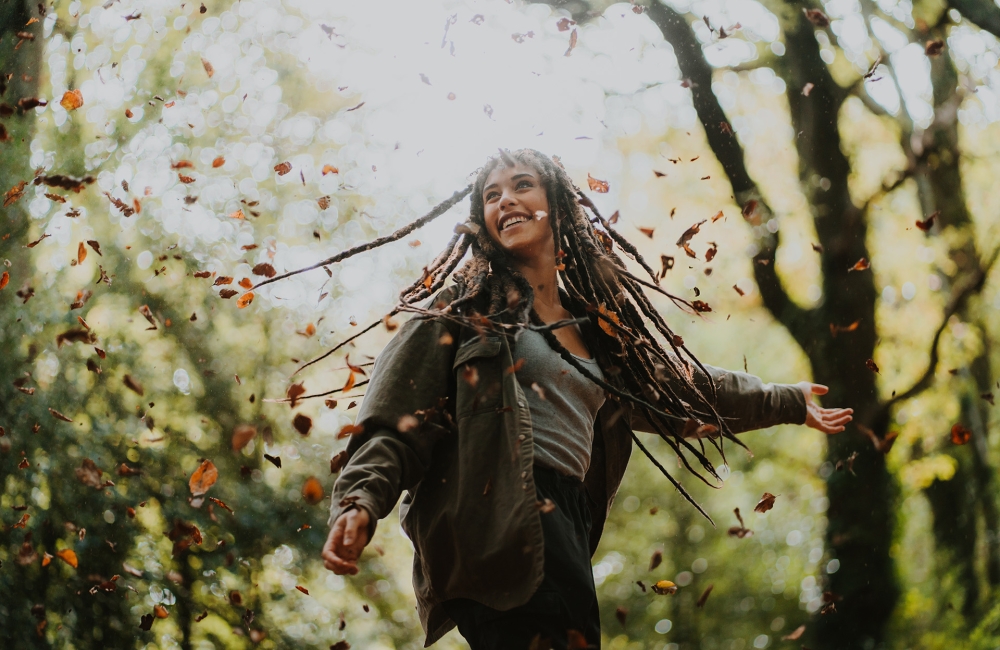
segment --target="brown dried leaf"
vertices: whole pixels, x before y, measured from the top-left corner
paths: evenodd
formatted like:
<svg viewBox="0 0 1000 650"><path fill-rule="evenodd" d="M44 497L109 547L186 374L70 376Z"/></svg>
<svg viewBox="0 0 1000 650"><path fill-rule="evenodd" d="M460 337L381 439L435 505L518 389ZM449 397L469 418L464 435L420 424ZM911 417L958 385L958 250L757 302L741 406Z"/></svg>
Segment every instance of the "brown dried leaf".
<svg viewBox="0 0 1000 650"><path fill-rule="evenodd" d="M144 396L144 389L141 383L136 379L129 374L125 374L123 378L123 382L125 386L140 396Z"/></svg>
<svg viewBox="0 0 1000 650"><path fill-rule="evenodd" d="M762 514L767 512L773 508L776 497L777 496L770 493L765 492L756 506L755 505L754 511Z"/></svg>
<svg viewBox="0 0 1000 650"><path fill-rule="evenodd" d="M703 592L696 603L696 607L703 608L706 603L709 596L714 588L714 584L710 584Z"/></svg>
<svg viewBox="0 0 1000 650"><path fill-rule="evenodd" d="M702 224L706 223L707 220L702 220L689 227L676 242L677 247L683 247L692 237L700 232L700 228Z"/></svg>
<svg viewBox="0 0 1000 650"><path fill-rule="evenodd" d="M654 551L651 557L649 565L649 571L655 570L662 562L663 558L663 554L662 550L658 549Z"/></svg>
<svg viewBox="0 0 1000 650"><path fill-rule="evenodd" d="M72 423L74 421L57 410L50 408L47 409L53 417L59 420L66 422Z"/></svg>
<svg viewBox="0 0 1000 650"><path fill-rule="evenodd" d="M240 424L235 427L231 442L233 451L241 451L252 440L257 436L257 429L253 425L247 424Z"/></svg>
<svg viewBox="0 0 1000 650"><path fill-rule="evenodd" d="M869 270L870 266L869 261L865 258L860 258L855 264L855 265L849 268L848 272Z"/></svg>
<svg viewBox="0 0 1000 650"><path fill-rule="evenodd" d="M805 16L813 25L823 28L828 27L830 23L829 19L824 12L818 9L807 9L803 9Z"/></svg>
<svg viewBox="0 0 1000 650"><path fill-rule="evenodd" d="M299 413L293 419L293 426L301 435L306 436L309 434L313 423L311 418L303 414Z"/></svg>
<svg viewBox="0 0 1000 650"><path fill-rule="evenodd" d="M291 171L292 167L291 163L286 161L278 164L274 166L274 171L280 176L286 175Z"/></svg>
<svg viewBox="0 0 1000 650"><path fill-rule="evenodd" d="M348 455L346 449L333 456L330 461L330 466L331 474L337 474L344 466L348 459Z"/></svg>
<svg viewBox="0 0 1000 650"><path fill-rule="evenodd" d="M276 271L272 265L268 263L257 263L252 269L252 273L255 275L259 275L264 276L270 278L276 276Z"/></svg>
<svg viewBox="0 0 1000 650"><path fill-rule="evenodd" d="M588 173L587 179L590 190L599 193L607 193L609 190L609 182L594 178Z"/></svg>
<svg viewBox="0 0 1000 650"><path fill-rule="evenodd" d="M214 68L210 62L203 58L201 60L205 71L209 78L213 77L214 73Z"/></svg>
<svg viewBox="0 0 1000 650"><path fill-rule="evenodd" d="M226 161L224 157L220 156L215 158L212 162L212 168L216 168L220 167L224 165Z"/></svg>
<svg viewBox="0 0 1000 650"><path fill-rule="evenodd" d="M237 307L241 309L246 307L251 304L255 296L254 292L247 292L242 295L237 301Z"/></svg>
<svg viewBox="0 0 1000 650"><path fill-rule="evenodd" d="M952 428L950 434L951 442L956 445L964 445L971 439L972 431L960 423L956 423Z"/></svg>
<svg viewBox="0 0 1000 650"><path fill-rule="evenodd" d="M62 560L75 569L78 567L78 557L72 549L63 549L55 553L55 556Z"/></svg>
<svg viewBox="0 0 1000 650"><path fill-rule="evenodd" d="M205 458L189 479L189 487L192 495L196 497L204 495L215 484L218 479L218 471L214 464L209 460Z"/></svg>
<svg viewBox="0 0 1000 650"><path fill-rule="evenodd" d="M74 472L78 480L85 485L100 491L105 485L101 479L102 472L91 459L85 457L80 467L75 469Z"/></svg>

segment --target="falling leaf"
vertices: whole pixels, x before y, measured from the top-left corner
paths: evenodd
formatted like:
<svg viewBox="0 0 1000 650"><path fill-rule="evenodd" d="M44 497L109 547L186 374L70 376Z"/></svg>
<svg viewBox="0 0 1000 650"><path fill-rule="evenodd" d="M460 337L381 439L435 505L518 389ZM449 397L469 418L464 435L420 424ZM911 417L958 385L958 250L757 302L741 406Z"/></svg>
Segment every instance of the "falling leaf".
<svg viewBox="0 0 1000 650"><path fill-rule="evenodd" d="M255 294L252 292L247 292L241 296L237 301L237 307L241 309L245 308L252 303Z"/></svg>
<svg viewBox="0 0 1000 650"><path fill-rule="evenodd" d="M734 513L739 522L739 526L733 526L728 529L728 535L742 539L748 536L752 536L753 532L745 527L744 521L740 513L739 508L735 508Z"/></svg>
<svg viewBox="0 0 1000 650"><path fill-rule="evenodd" d="M922 220L917 220L915 224L917 228L924 232L930 231L936 218L940 216L940 211L936 211L929 215L926 219Z"/></svg>
<svg viewBox="0 0 1000 650"><path fill-rule="evenodd" d="M925 54L930 57L935 57L940 55L943 51L945 46L945 42L942 39L928 40L925 45Z"/></svg>
<svg viewBox="0 0 1000 650"><path fill-rule="evenodd" d="M239 293L237 290L229 289L224 289L219 292L220 298L225 299L229 299L238 294Z"/></svg>
<svg viewBox="0 0 1000 650"><path fill-rule="evenodd" d="M87 256L87 251L85 247L83 242L80 242L78 246L77 255L77 265L82 264L85 260Z"/></svg>
<svg viewBox="0 0 1000 650"><path fill-rule="evenodd" d="M660 580L651 586L652 590L657 594L662 595L671 595L676 593L678 589L677 585L673 582L668 580Z"/></svg>
<svg viewBox="0 0 1000 650"><path fill-rule="evenodd" d="M209 78L212 78L214 74L214 68L210 62L203 58L201 60L204 69Z"/></svg>
<svg viewBox="0 0 1000 650"><path fill-rule="evenodd" d="M330 461L330 466L331 474L335 474L339 472L347 462L348 458L347 450L344 450L333 456Z"/></svg>
<svg viewBox="0 0 1000 650"><path fill-rule="evenodd" d="M676 242L677 247L683 247L686 243L690 241L692 237L700 232L700 228L702 224L706 223L707 220L702 220L689 227Z"/></svg>
<svg viewBox="0 0 1000 650"><path fill-rule="evenodd" d="M870 440L877 451L883 454L887 454L891 449L895 441L899 434L895 431L887 433L883 438L879 438L873 430L861 424L856 424L857 428Z"/></svg>
<svg viewBox="0 0 1000 650"><path fill-rule="evenodd" d="M141 630L146 631L151 630L152 624L154 620L154 614L145 614L140 616L140 624L139 626Z"/></svg>
<svg viewBox="0 0 1000 650"><path fill-rule="evenodd" d="M714 588L714 584L710 584L703 592L696 603L696 607L703 608L706 603L709 596Z"/></svg>
<svg viewBox="0 0 1000 650"><path fill-rule="evenodd" d="M808 97L815 86L812 82L807 82L801 90L801 94L806 97Z"/></svg>
<svg viewBox="0 0 1000 650"><path fill-rule="evenodd" d="M806 625L801 625L790 633L782 637L782 640L797 640L801 638L804 633L806 629Z"/></svg>
<svg viewBox="0 0 1000 650"><path fill-rule="evenodd" d="M576 21L566 17L559 19L556 24L558 31L568 31L572 26L576 24Z"/></svg>
<svg viewBox="0 0 1000 650"><path fill-rule="evenodd" d="M830 24L829 18L820 9L803 9L806 18L815 26L823 28L828 27Z"/></svg>
<svg viewBox="0 0 1000 650"><path fill-rule="evenodd" d="M734 284L732 288L738 293L741 297L745 295L744 291L737 286L739 285Z"/></svg>
<svg viewBox="0 0 1000 650"><path fill-rule="evenodd" d="M215 158L212 162L212 167L215 168L221 167L225 164L226 160L224 157L220 156Z"/></svg>
<svg viewBox="0 0 1000 650"><path fill-rule="evenodd" d="M282 465L280 457L271 456L265 453L263 455L265 459L270 462L276 467L280 469Z"/></svg>
<svg viewBox="0 0 1000 650"><path fill-rule="evenodd" d="M192 495L196 497L204 495L215 484L218 479L218 471L215 465L209 460L205 458L189 479L189 487Z"/></svg>
<svg viewBox="0 0 1000 650"><path fill-rule="evenodd" d="M105 486L101 478L102 472L91 459L85 457L80 467L74 469L75 475L80 482L89 487L99 490Z"/></svg>
<svg viewBox="0 0 1000 650"><path fill-rule="evenodd" d="M24 192L24 188L27 183L24 181L20 181L4 194L4 198L3 207L7 207L20 199Z"/></svg>
<svg viewBox="0 0 1000 650"><path fill-rule="evenodd" d="M868 369L876 373L880 373L879 366L873 361L875 360L868 358L870 359L866 359L865 364Z"/></svg>
<svg viewBox="0 0 1000 650"><path fill-rule="evenodd" d="M863 257L857 261L854 266L848 269L848 272L857 271L862 271L866 270L870 268L870 264L866 258Z"/></svg>
<svg viewBox="0 0 1000 650"><path fill-rule="evenodd" d="M364 432L364 428L362 425L346 424L340 430L337 435L337 439L341 439Z"/></svg>
<svg viewBox="0 0 1000 650"><path fill-rule="evenodd" d="M305 482L302 488L302 495L306 502L312 505L320 503L323 499L325 495L323 487L320 481L314 477L309 477Z"/></svg>
<svg viewBox="0 0 1000 650"><path fill-rule="evenodd" d="M4 271L0 277L0 290L5 288L9 282L10 277L8 272Z"/></svg>
<svg viewBox="0 0 1000 650"><path fill-rule="evenodd" d="M123 382L125 386L142 397L144 394L144 390L142 385L139 381L128 374L125 374L123 378Z"/></svg>
<svg viewBox="0 0 1000 650"><path fill-rule="evenodd" d="M270 278L275 276L276 272L274 268L271 264L267 263L257 263L252 269L252 273L255 275L259 275L264 276Z"/></svg>
<svg viewBox="0 0 1000 650"><path fill-rule="evenodd" d="M181 183L186 184L192 184L197 180L193 177L178 173L178 179Z"/></svg>
<svg viewBox="0 0 1000 650"><path fill-rule="evenodd" d="M80 108L84 103L82 94L80 90L76 89L72 90L67 90L60 101L60 104L65 110L70 111Z"/></svg>
<svg viewBox="0 0 1000 650"><path fill-rule="evenodd" d="M229 218L238 219L245 219L245 215L241 209L237 209L237 210L233 212L228 215Z"/></svg>
<svg viewBox="0 0 1000 650"><path fill-rule="evenodd" d="M711 306L707 303L703 301L699 300L694 300L691 304L692 308L697 312L702 313L707 312L711 312L712 310Z"/></svg>
<svg viewBox="0 0 1000 650"><path fill-rule="evenodd" d="M756 506L755 505L754 511L762 514L767 512L773 508L776 497L777 496L770 493L765 492Z"/></svg>
<svg viewBox="0 0 1000 650"><path fill-rule="evenodd" d="M711 218L711 222L714 223L719 220L725 217L724 212L720 210Z"/></svg>
<svg viewBox="0 0 1000 650"><path fill-rule="evenodd" d="M300 413L293 418L293 426L301 435L306 436L308 435L312 427L312 418Z"/></svg>
<svg viewBox="0 0 1000 650"><path fill-rule="evenodd" d="M240 424L235 427L231 442L233 451L241 451L252 440L257 436L257 429L253 425L247 424Z"/></svg>
<svg viewBox="0 0 1000 650"><path fill-rule="evenodd" d="M577 45L578 39L577 29L575 27L570 34L569 44L564 56L568 57Z"/></svg>
<svg viewBox="0 0 1000 650"><path fill-rule="evenodd" d="M154 614L156 618L164 619L168 617L169 613L167 609L162 604L154 605Z"/></svg>
<svg viewBox="0 0 1000 650"><path fill-rule="evenodd" d="M603 304L598 307L599 313L614 323L613 325L603 318L599 319L599 325L603 332L609 336L616 338L618 337L618 332L614 325L620 325L620 320L617 314L609 310Z"/></svg>
<svg viewBox="0 0 1000 650"><path fill-rule="evenodd" d="M47 409L53 417L59 420L66 422L72 423L74 421L57 410L50 408Z"/></svg>
<svg viewBox="0 0 1000 650"><path fill-rule="evenodd" d="M64 549L56 552L55 556L62 560L75 569L78 567L78 559L76 553L71 549Z"/></svg>
<svg viewBox="0 0 1000 650"><path fill-rule="evenodd" d="M214 281L213 286L218 286L231 284L233 281L233 277L229 276L220 276Z"/></svg>
<svg viewBox="0 0 1000 650"><path fill-rule="evenodd" d="M304 587L299 585L296 585L296 589L306 595L309 595L309 591Z"/></svg>
<svg viewBox="0 0 1000 650"><path fill-rule="evenodd" d="M27 244L25 247L31 249L38 245L43 239L50 237L50 234L44 233L37 239Z"/></svg>
<svg viewBox="0 0 1000 650"><path fill-rule="evenodd" d="M594 178L588 173L587 179L590 190L599 193L607 193L609 190L609 182Z"/></svg>
<svg viewBox="0 0 1000 650"><path fill-rule="evenodd" d="M705 261L708 262L712 261L717 253L717 244L714 242L710 242L710 248L706 251L705 256Z"/></svg>
<svg viewBox="0 0 1000 650"><path fill-rule="evenodd" d="M658 549L654 551L651 557L649 565L649 571L652 571L658 567L662 563L663 557L663 551Z"/></svg>
<svg viewBox="0 0 1000 650"><path fill-rule="evenodd" d="M667 175L668 174L655 170L653 170L655 177L658 178L666 177Z"/></svg>
<svg viewBox="0 0 1000 650"><path fill-rule="evenodd" d="M331 173L335 174L339 173L339 169L334 166L329 164L325 164L322 169L321 174L324 176Z"/></svg>
<svg viewBox="0 0 1000 650"><path fill-rule="evenodd" d="M861 321L859 320L845 326L836 325L832 323L829 325L832 338L836 338L837 334L841 332L852 332L856 330L859 326Z"/></svg>
<svg viewBox="0 0 1000 650"><path fill-rule="evenodd" d="M616 618L622 626L625 626L628 613L628 610L623 606L617 606L615 613Z"/></svg>
<svg viewBox="0 0 1000 650"><path fill-rule="evenodd" d="M278 164L274 166L274 170L279 176L283 176L287 174L291 171L292 167L291 163L286 161Z"/></svg>
<svg viewBox="0 0 1000 650"><path fill-rule="evenodd" d="M646 227L639 227L640 232L646 236L651 239L653 238L655 229Z"/></svg>
<svg viewBox="0 0 1000 650"><path fill-rule="evenodd" d="M950 434L951 442L956 445L963 445L969 442L972 435L972 431L964 426L960 423L956 423L952 428Z"/></svg>

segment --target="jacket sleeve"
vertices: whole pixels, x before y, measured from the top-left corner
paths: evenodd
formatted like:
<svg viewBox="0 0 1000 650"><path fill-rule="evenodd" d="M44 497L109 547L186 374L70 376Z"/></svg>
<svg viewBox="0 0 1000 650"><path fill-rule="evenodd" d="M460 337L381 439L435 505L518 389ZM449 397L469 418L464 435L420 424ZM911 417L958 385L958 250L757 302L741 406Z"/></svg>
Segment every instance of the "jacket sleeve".
<svg viewBox="0 0 1000 650"><path fill-rule="evenodd" d="M760 378L750 374L728 370L704 364L707 374L694 364L688 364L696 387L705 398L711 400L711 382L716 386L715 409L734 433L738 433L765 428L779 424L803 424L806 418L806 407L805 396L800 388L792 384L765 384ZM653 433L653 428L638 411L634 410L632 418L633 429ZM676 390L684 401L696 405L700 400L688 390L678 386Z"/></svg>
<svg viewBox="0 0 1000 650"><path fill-rule="evenodd" d="M393 509L401 493L417 484L430 464L432 448L437 440L450 430L447 399L453 392L451 384L454 380L452 369L458 332L452 332L440 319L412 319L403 325L376 360L368 387L355 423L364 429L352 437L347 447L348 459L334 485L329 523L333 523L342 512L355 505L368 511L371 520L370 533L374 533L376 521L384 517Z"/></svg>

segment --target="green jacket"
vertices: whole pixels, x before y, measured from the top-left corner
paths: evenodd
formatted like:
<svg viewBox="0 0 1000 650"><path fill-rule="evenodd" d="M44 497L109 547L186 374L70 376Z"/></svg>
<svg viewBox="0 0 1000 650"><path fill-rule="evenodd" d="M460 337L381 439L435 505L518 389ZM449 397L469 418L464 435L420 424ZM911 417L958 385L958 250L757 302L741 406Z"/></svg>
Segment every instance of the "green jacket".
<svg viewBox="0 0 1000 650"><path fill-rule="evenodd" d="M400 513L402 527L415 546L413 582L427 647L455 626L440 604L450 598L469 598L503 611L527 602L543 578L543 537L532 472L533 452L531 418L525 396L514 374L510 343L501 331L481 334L447 319L413 319L404 324L377 359L356 423L364 428L348 442L349 460L334 485L330 523L352 504L367 509L373 523L389 514L404 490ZM805 421L806 410L803 392L793 385L765 385L756 376L707 367L711 378L696 370L695 380L706 391L710 380L717 384L717 410L736 432ZM632 417L630 407L608 398L595 421L592 458L585 482L593 523L589 548L594 553L630 456L632 429L647 430L649 425ZM448 288L434 300L448 302L454 295Z"/></svg>

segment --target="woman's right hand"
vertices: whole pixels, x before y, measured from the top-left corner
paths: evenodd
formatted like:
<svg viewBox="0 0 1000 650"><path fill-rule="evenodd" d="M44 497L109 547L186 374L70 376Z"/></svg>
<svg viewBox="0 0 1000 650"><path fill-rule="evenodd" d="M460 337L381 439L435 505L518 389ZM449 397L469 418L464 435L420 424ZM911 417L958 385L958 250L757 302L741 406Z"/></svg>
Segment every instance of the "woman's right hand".
<svg viewBox="0 0 1000 650"><path fill-rule="evenodd" d="M368 512L363 508L355 507L341 514L332 526L322 552L325 567L339 575L354 575L358 573L357 561L369 540L368 535L370 518Z"/></svg>

